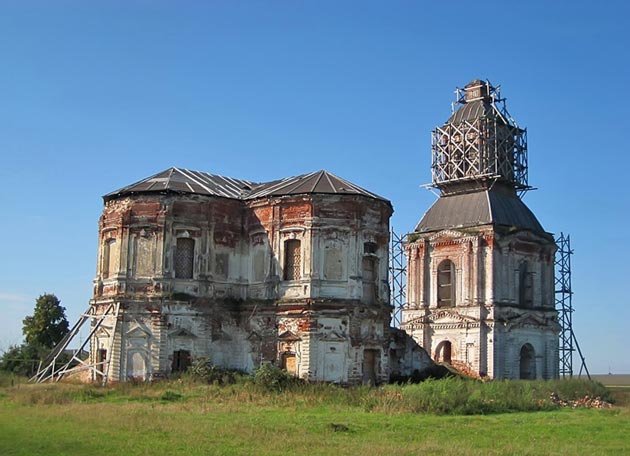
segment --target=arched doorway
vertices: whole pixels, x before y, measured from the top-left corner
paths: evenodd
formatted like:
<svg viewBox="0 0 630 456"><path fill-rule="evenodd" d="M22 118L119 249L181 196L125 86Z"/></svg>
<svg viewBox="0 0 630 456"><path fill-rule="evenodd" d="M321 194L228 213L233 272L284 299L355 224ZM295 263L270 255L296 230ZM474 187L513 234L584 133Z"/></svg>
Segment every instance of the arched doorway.
<svg viewBox="0 0 630 456"><path fill-rule="evenodd" d="M451 363L452 346L450 341L446 340L439 343L436 349L435 354L435 358L436 362L442 362Z"/></svg>
<svg viewBox="0 0 630 456"><path fill-rule="evenodd" d="M535 351L532 345L527 343L522 346L520 353L520 379L535 379L536 377Z"/></svg>

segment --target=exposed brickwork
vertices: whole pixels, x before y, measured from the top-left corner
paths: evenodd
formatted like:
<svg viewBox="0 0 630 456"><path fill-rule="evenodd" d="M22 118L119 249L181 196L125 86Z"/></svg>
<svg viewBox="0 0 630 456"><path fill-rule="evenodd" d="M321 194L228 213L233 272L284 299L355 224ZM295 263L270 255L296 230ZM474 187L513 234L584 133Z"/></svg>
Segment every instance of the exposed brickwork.
<svg viewBox="0 0 630 456"><path fill-rule="evenodd" d="M406 247L408 259L407 295L409 304L403 313L403 328L438 361L448 362L469 375L493 378L519 378L527 374L521 351L525 346L532 346L535 357L529 362L532 376L546 379L558 376L558 330L557 313L554 307L554 292L553 255L556 247L550 236L515 230L509 233L499 232L492 227L480 227L474 231L445 230L441 232L418 235ZM455 298L454 306L439 308L438 296L437 267L444 259L454 263L453 291ZM533 289L531 302L523 302L522 288L526 282L518 274L523 261L527 263Z"/></svg>
<svg viewBox="0 0 630 456"><path fill-rule="evenodd" d="M242 200L195 194L165 193L126 194L108 198L99 223L99 250L93 305L100 306L113 301L122 303L113 351L111 376L115 380L162 377L170 374L174 351L190 352L193 357L209 357L216 365L250 371L263 362L283 363L288 359L297 376L313 381L328 381L350 384L369 380L383 382L389 378L390 312L387 279L389 219L393 210L388 202L362 195L309 194L266 197L252 200ZM286 241L300 242L298 273L294 280L282 281ZM376 251L370 254L375 260L369 302L364 298L363 263L365 243L376 243ZM193 248L191 278L176 278L176 268L186 269L187 253L178 251L178 239L185 239L179 245ZM94 336L93 347L101 347L108 336L106 327ZM334 271L334 280L326 279L325 271ZM370 360L363 360L367 349Z"/></svg>

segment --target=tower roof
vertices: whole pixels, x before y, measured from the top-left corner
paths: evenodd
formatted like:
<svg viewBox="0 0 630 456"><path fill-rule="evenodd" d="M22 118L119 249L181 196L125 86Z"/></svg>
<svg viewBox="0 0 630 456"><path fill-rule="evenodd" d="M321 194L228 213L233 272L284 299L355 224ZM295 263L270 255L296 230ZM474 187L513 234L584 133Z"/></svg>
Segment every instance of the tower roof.
<svg viewBox="0 0 630 456"><path fill-rule="evenodd" d="M519 228L541 233L546 232L532 212L517 195L508 190L494 189L484 190L467 193L441 196L424 215L416 227L414 232L423 233L451 229L466 228L485 225L494 225Z"/></svg>
<svg viewBox="0 0 630 456"><path fill-rule="evenodd" d="M388 200L350 182L324 170L264 183L260 183L180 168L173 167L154 175L105 195L106 201L130 194L147 193L180 193L197 194L243 200L249 200L263 197L305 194L335 194L360 195L389 202Z"/></svg>
<svg viewBox="0 0 630 456"><path fill-rule="evenodd" d="M477 99L472 101L468 101L453 113L446 123L451 124L458 125L465 121L471 122L476 119L487 117L495 117L499 119L502 124L507 124L506 120L496 107L488 99Z"/></svg>

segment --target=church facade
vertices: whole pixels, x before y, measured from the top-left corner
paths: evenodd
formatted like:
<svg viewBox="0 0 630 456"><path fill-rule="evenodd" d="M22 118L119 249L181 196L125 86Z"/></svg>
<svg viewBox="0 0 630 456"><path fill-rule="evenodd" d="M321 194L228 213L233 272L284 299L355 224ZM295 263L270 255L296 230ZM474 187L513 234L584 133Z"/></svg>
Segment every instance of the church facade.
<svg viewBox="0 0 630 456"><path fill-rule="evenodd" d="M558 376L558 338L559 328L554 298L554 255L556 246L552 235L545 231L518 194L527 189L527 154L526 131L518 127L508 113L497 89L488 82L475 80L458 93L458 107L446 123L433 132L432 185L440 191L440 197L425 214L413 232L408 235L407 252L407 304L403 314L403 327L436 361L450 363L461 371L482 377L515 379L554 378Z"/></svg>
<svg viewBox="0 0 630 456"><path fill-rule="evenodd" d="M92 322L89 366L93 381L151 380L183 371L196 359L207 359L217 366L251 372L264 363L274 363L302 379L347 384L376 384L418 373L440 361L468 374L491 379L550 379L558 376L558 319L554 298L554 241L520 197L529 188L526 132L510 117L498 90L486 81L475 80L458 92L457 107L447 122L432 133L432 184L441 194L407 238L407 299L400 329L390 328L392 308L389 295L389 221L394 209L388 200L323 170L263 184L174 167L106 195L100 220L97 268L89 315Z"/></svg>
<svg viewBox="0 0 630 456"><path fill-rule="evenodd" d="M99 224L98 265L91 308L104 317L92 338L91 351L94 378L121 382L130 379L149 380L185 370L194 359L205 358L217 366L250 372L263 363L275 363L302 379L349 384L386 382L394 365L402 363L392 342L388 288L388 254L389 220L393 210L389 201L325 171L260 184L175 167L104 196L105 206Z"/></svg>

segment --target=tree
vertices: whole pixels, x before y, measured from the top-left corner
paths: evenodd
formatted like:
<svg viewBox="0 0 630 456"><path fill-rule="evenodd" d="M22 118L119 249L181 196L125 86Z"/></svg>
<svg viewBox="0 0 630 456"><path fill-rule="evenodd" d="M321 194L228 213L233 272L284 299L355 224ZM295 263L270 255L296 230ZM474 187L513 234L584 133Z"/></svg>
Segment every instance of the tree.
<svg viewBox="0 0 630 456"><path fill-rule="evenodd" d="M33 375L40 360L44 359L55 345L69 332L69 325L65 313L65 309L61 304L59 299L53 294L42 294L36 301L34 312L32 316L27 316L23 321L23 333L25 337L25 343L9 347L0 358L0 370L8 371L21 375Z"/></svg>
<svg viewBox="0 0 630 456"><path fill-rule="evenodd" d="M39 355L36 347L23 344L21 345L13 345L8 348L0 358L0 370L10 372L17 375L30 376L35 373L39 361L38 357Z"/></svg>
<svg viewBox="0 0 630 456"><path fill-rule="evenodd" d="M45 358L53 347L58 344L68 332L68 320L66 316L66 309L61 305L61 301L53 294L45 293L36 299L34 312L23 320L22 332L25 338L26 342L21 345L12 345L0 358L0 370L11 372L21 375L33 375L39 361Z"/></svg>
<svg viewBox="0 0 630 456"><path fill-rule="evenodd" d="M69 329L69 324L65 314L65 309L61 304L60 300L53 294L44 294L37 298L33 315L26 317L23 321L23 333L25 337L26 345L48 350L52 349L67 333Z"/></svg>

